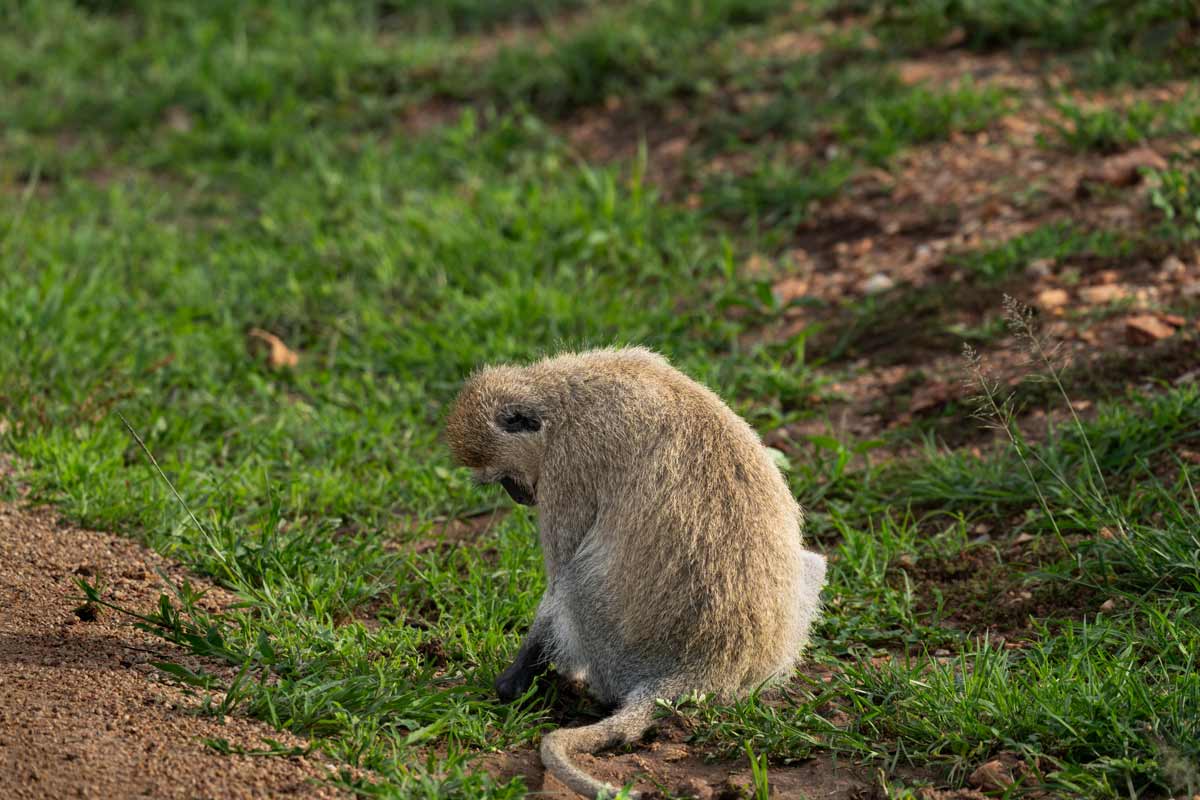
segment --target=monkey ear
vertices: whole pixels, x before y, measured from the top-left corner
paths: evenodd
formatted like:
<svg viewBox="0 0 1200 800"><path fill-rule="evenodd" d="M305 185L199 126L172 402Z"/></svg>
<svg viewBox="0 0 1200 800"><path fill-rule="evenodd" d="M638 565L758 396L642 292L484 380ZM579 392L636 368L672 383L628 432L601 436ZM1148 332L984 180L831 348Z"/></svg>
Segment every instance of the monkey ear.
<svg viewBox="0 0 1200 800"><path fill-rule="evenodd" d="M504 431L508 433L528 433L540 431L542 424L541 420L537 413L527 408L510 407L501 410L497 417L497 424Z"/></svg>

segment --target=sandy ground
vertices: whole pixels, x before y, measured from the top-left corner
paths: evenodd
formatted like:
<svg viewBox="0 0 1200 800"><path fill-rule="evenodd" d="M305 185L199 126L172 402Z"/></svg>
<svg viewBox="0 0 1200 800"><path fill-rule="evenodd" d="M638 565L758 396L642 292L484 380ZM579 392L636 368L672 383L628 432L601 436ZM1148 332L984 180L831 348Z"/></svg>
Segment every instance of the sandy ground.
<svg viewBox="0 0 1200 800"><path fill-rule="evenodd" d="M201 664L170 645L132 628L129 619L108 611L88 622L74 612L81 604L78 576L107 587L104 594L125 607L150 610L163 588L159 570L176 579L186 576L183 570L126 538L61 525L51 513L0 503L0 797L22 800L29 798L325 798L343 795L317 782L330 768L314 757L260 757L220 754L204 743L204 738L224 739L236 747L262 750L268 737L290 748L306 742L255 720L232 717L221 720L198 713L199 699L167 681L150 662L168 660L198 668ZM212 603L228 598L213 591Z"/></svg>

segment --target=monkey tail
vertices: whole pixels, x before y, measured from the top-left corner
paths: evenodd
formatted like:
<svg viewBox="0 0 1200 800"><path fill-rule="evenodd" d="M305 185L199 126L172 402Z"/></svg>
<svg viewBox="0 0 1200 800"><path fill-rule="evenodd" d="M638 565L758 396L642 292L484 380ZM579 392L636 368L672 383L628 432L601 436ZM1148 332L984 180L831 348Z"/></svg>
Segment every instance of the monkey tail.
<svg viewBox="0 0 1200 800"><path fill-rule="evenodd" d="M594 724L575 728L562 728L549 732L543 737L540 753L544 767L571 790L591 800L601 800L617 796L618 788L592 777L575 764L570 757L576 754L593 752L635 740L652 724L655 707L655 696L640 693L611 716ZM628 795L634 799L640 796L636 791Z"/></svg>

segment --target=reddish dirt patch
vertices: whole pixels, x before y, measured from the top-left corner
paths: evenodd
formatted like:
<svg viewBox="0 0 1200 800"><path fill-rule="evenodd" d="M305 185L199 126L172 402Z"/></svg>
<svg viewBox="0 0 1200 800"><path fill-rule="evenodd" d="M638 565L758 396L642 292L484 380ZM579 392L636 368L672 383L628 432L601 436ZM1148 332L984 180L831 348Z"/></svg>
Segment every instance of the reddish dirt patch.
<svg viewBox="0 0 1200 800"><path fill-rule="evenodd" d="M680 719L659 720L649 741L633 748L631 752L614 751L593 756L577 756L578 763L592 775L619 787L630 781L648 798L693 797L708 800L753 796L753 782L748 760L743 757L733 761L713 761L687 743L689 732ZM874 796L872 770L846 761L839 762L825 756L793 765L769 766L768 773L773 796L783 798L799 797L828 800L855 800ZM537 752L531 748L523 748L482 759L480 766L494 776L506 780L520 775L530 791L542 797L574 800L577 796L544 770Z"/></svg>
<svg viewBox="0 0 1200 800"><path fill-rule="evenodd" d="M899 61L896 65L897 74L904 83L912 85L923 83L947 85L968 78L977 85L998 87L1020 91L1033 91L1044 81L1060 82L1068 76L1067 71L1061 68L1050 73L1046 59L1033 52L1022 59L1006 52L980 53L964 50L952 50L943 53L922 55Z"/></svg>
<svg viewBox="0 0 1200 800"><path fill-rule="evenodd" d="M1051 543L1039 537L1008 544L1009 556L1002 562L992 548L978 548L967 551L954 560L923 561L905 570L914 584L922 611L931 611L939 606L946 613L945 624L980 635L987 633L994 641L1028 639L1034 621L1065 618L1076 619L1099 608L1104 599L1094 589L1062 581L1041 581L1029 584L1023 582L1022 575L1043 563L1061 559L1061 552ZM903 580L898 574L892 578L898 584Z"/></svg>
<svg viewBox="0 0 1200 800"><path fill-rule="evenodd" d="M82 608L78 576L105 587L104 597L138 611L149 611L165 587L155 572L211 590L205 600L215 606L233 599L125 538L61 525L48 513L0 503L0 715L0 795L9 798L85 797L90 798L258 798L277 797L330 798L344 795L319 782L331 769L313 757L259 757L220 754L204 744L204 738L224 739L237 749L262 750L268 737L287 747L305 747L305 741L248 718L199 716L199 698L163 680L151 661L169 661L220 674L221 665L207 664L162 641L133 628L127 619L105 609Z"/></svg>
<svg viewBox="0 0 1200 800"><path fill-rule="evenodd" d="M630 784L650 800L665 798L702 798L706 800L740 800L754 796L753 778L747 757L728 758L728 751L692 741L699 723L682 714L659 719L641 741L633 745L593 755L578 755L577 762L589 773L615 786ZM816 757L768 764L768 776L772 797L853 800L874 800L888 796L878 783L879 769L825 754ZM536 747L526 746L486 756L476 762L479 767L502 782L520 776L532 795L573 800L578 797L544 769ZM567 727L589 724L609 713L588 697L585 686L551 672L547 677L553 723ZM834 680L835 668L810 662L801 666L802 677L796 679L793 690L806 695L813 686ZM890 778L939 785L941 774L897 766L889 772ZM761 696L761 701L786 713L786 702L780 689L770 689ZM832 702L820 710L836 724L850 721Z"/></svg>
<svg viewBox="0 0 1200 800"><path fill-rule="evenodd" d="M982 421L971 418L979 388L967 382L965 360L955 349L962 344L950 341L938 350L937 342L908 350L914 363L878 364L868 355L849 364L851 374L830 384L824 415L778 428L767 437L768 443L793 453L806 436L833 433L838 437L865 438L915 423L936 434L943 443L952 447L992 440L997 433ZM1121 317L1101 321L1091 328L1087 322L1055 320L1044 327L1058 348L1064 379L1076 409L1085 417L1096 407L1090 398L1119 396L1126 391L1153 391L1155 381L1169 381L1178 385L1197 379L1194 373L1200 336L1183 328L1164 341L1130 348L1121 345ZM981 348L988 375L1015 396L1020 430L1038 440L1052 424L1068 420L1066 409L1051 385L1033 376L1046 373L1043 364L1029 365L1029 357L1011 337ZM876 458L895 456L894 450L877 452ZM893 329L896 340L905 338L905 332ZM1087 339L1104 337L1094 345Z"/></svg>
<svg viewBox="0 0 1200 800"><path fill-rule="evenodd" d="M485 536L503 521L510 511L506 508L500 507L463 517L435 520L429 537L418 539L402 546L417 553L452 547L477 541Z"/></svg>

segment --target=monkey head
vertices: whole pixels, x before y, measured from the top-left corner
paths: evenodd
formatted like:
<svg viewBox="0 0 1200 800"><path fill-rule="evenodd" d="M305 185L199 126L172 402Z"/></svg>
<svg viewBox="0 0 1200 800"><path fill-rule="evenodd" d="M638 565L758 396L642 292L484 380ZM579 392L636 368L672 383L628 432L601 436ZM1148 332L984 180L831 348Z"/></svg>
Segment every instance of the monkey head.
<svg viewBox="0 0 1200 800"><path fill-rule="evenodd" d="M546 434L546 410L526 376L526 370L513 367L490 367L479 371L467 381L453 404L446 421L446 439L456 462L473 469L476 480L482 483L500 483L514 501L526 505L535 505Z"/></svg>

